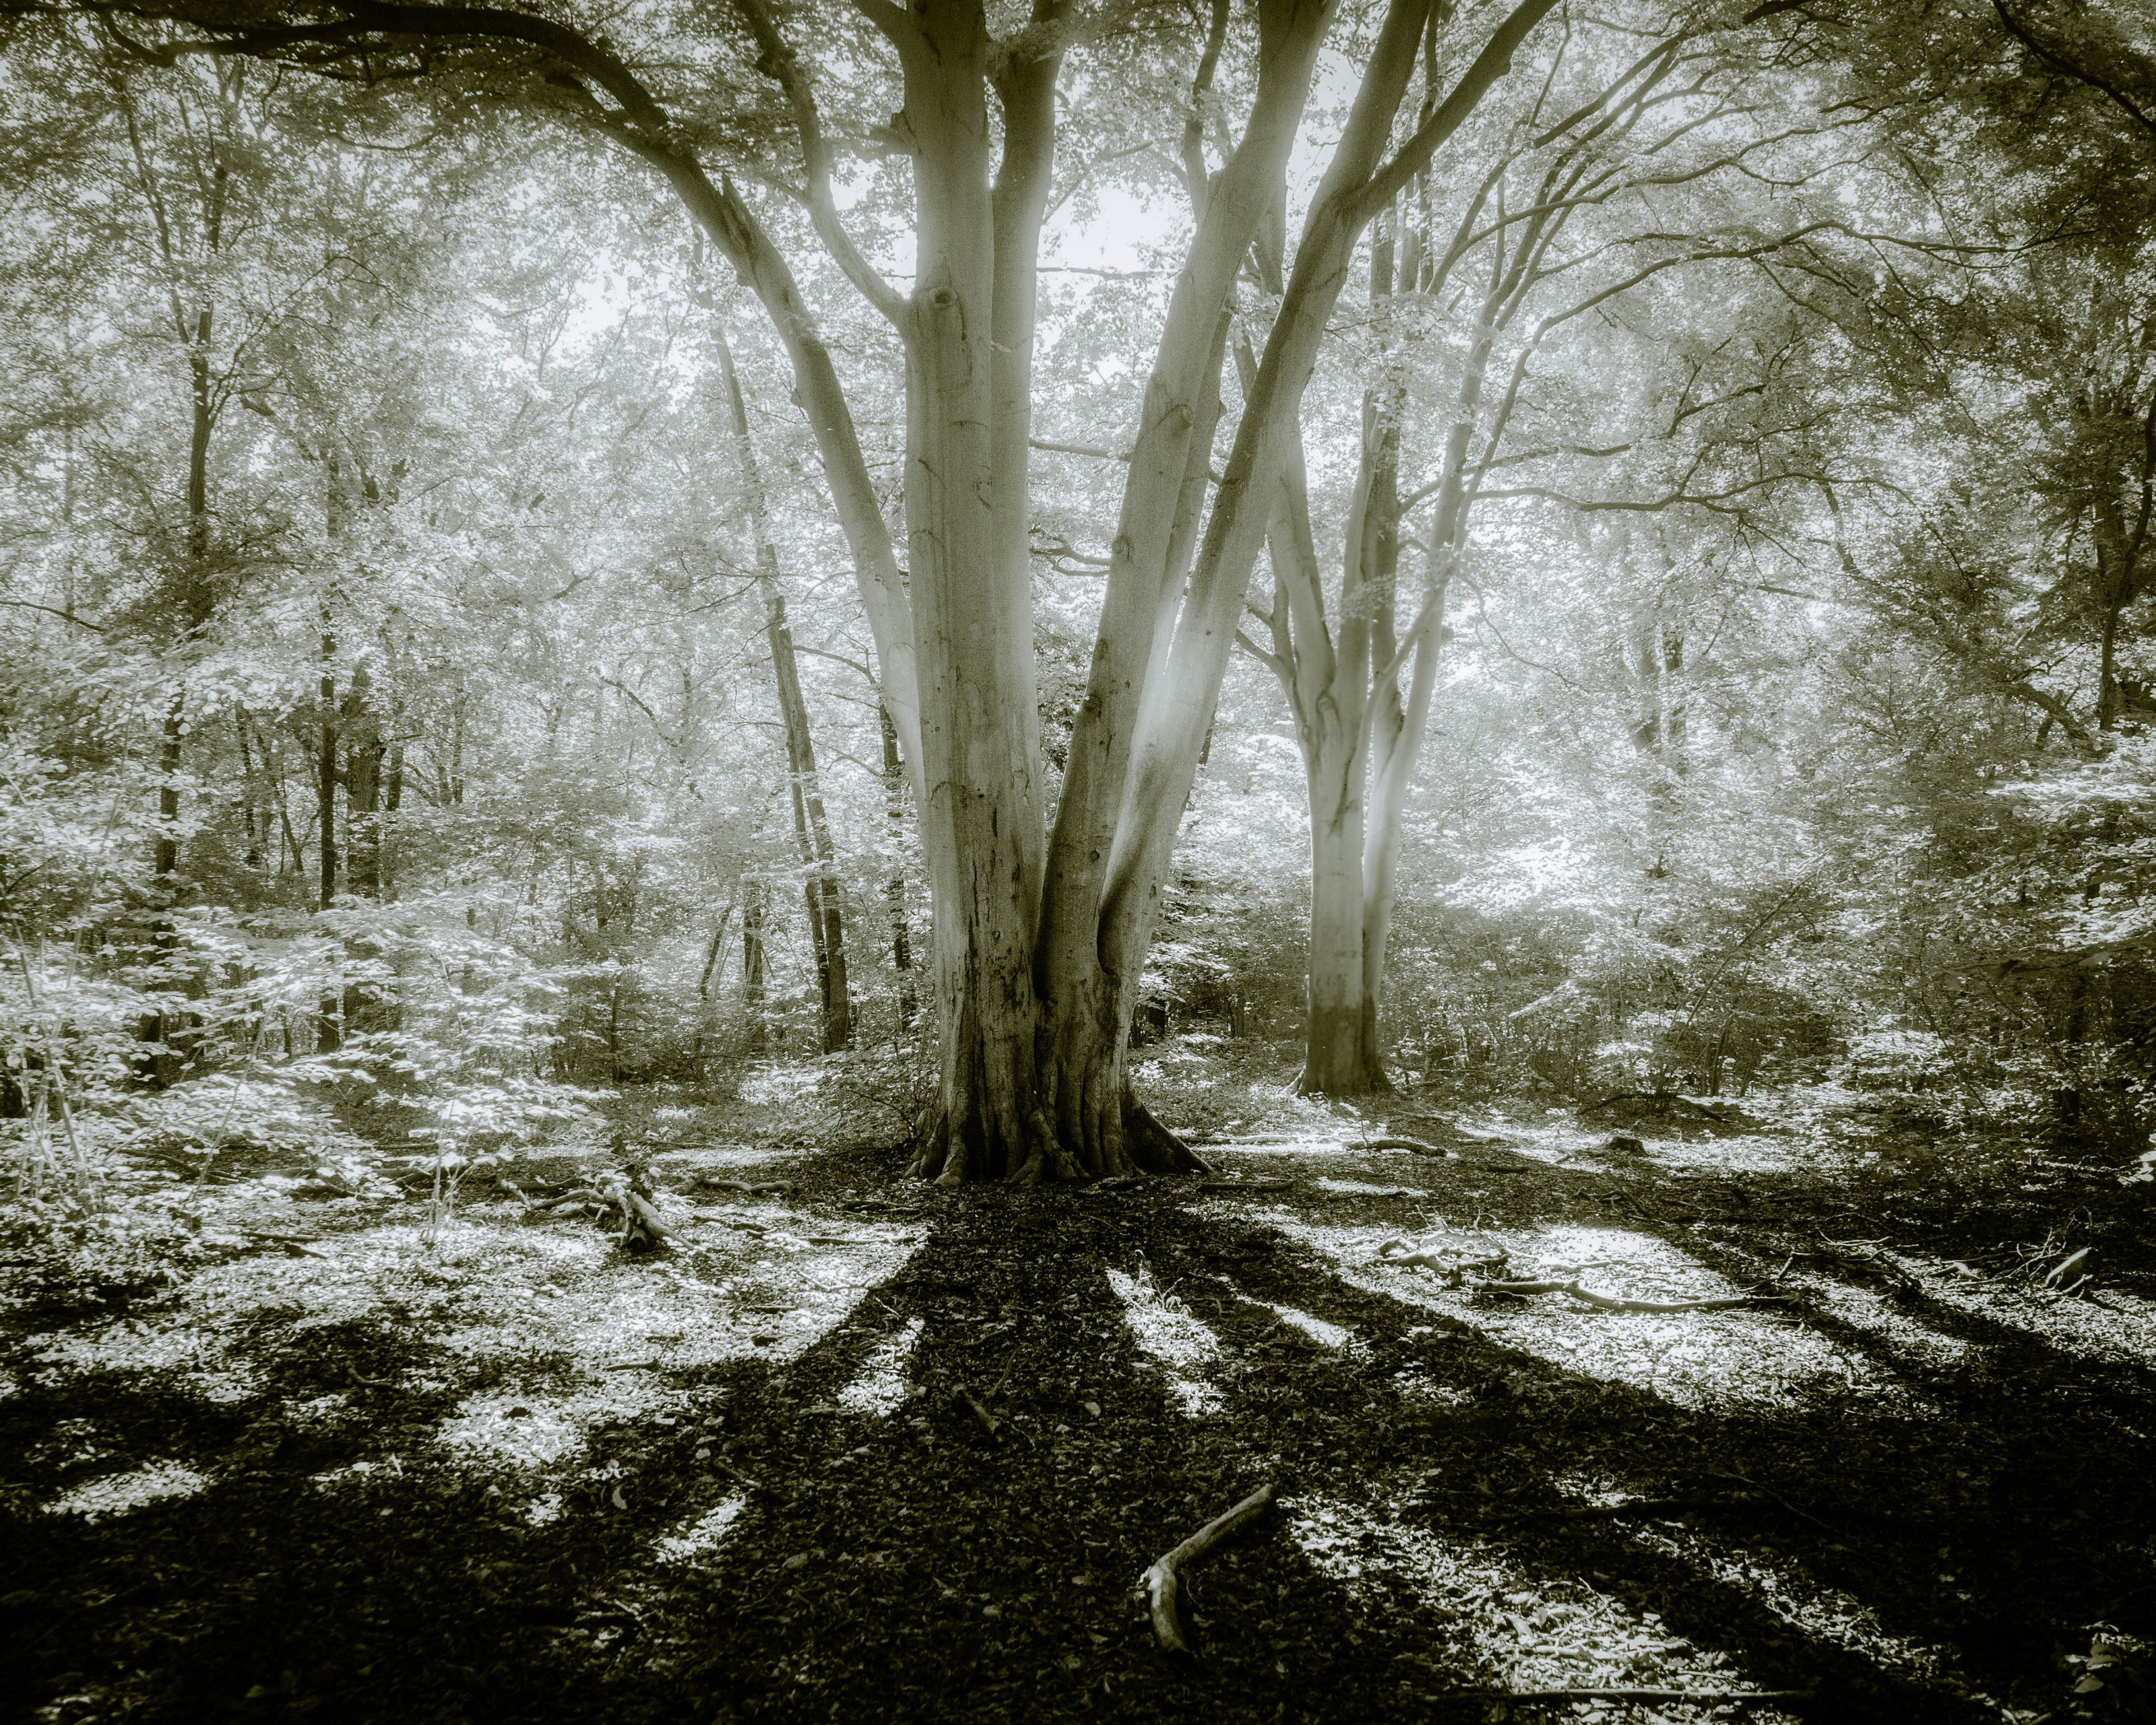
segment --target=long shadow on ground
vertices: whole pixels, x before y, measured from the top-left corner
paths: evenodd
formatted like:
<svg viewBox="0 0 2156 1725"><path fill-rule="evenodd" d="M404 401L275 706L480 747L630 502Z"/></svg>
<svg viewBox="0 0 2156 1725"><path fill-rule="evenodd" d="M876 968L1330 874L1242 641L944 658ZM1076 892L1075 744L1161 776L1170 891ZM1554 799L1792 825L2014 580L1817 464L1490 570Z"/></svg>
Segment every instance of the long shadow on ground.
<svg viewBox="0 0 2156 1725"><path fill-rule="evenodd" d="M13 1670L9 1717L584 1721L1145 1719L1360 1722L1482 1717L1482 1703L1447 1693L1500 1684L1488 1636L1444 1588L1376 1562L1321 1561L1276 1520L1201 1572L1193 1594L1202 1667L1179 1670L1156 1651L1132 1587L1146 1562L1261 1481L1394 1526L1548 1589L1586 1585L1724 1657L1730 1684L1820 1688L1821 1717L1945 1722L1997 1715L1960 1686L1792 1620L1756 1583L1768 1570L1850 1596L1881 1635L1953 1645L1972 1679L2025 1706L2061 1692L2055 1658L2092 1619L2150 1628L2151 1455L2113 1399L2030 1404L2013 1385L2079 1367L2023 1332L1966 1322L1958 1332L1993 1370L1923 1384L1931 1414L1850 1401L1799 1410L1697 1409L1558 1367L1345 1278L1338 1265L1270 1226L1197 1213L1167 1182L1117 1196L985 1190L938 1196L920 1250L801 1356L665 1372L669 1408L605 1424L538 1478L444 1444L440 1421L475 1393L578 1376L569 1357L457 1353L394 1312L298 1334L269 1317L243 1344L266 1376L265 1394L220 1404L177 1374L15 1366L23 1384L0 1404L8 1557L0 1594ZM1214 1410L1187 1415L1135 1340L1103 1271L1144 1262L1221 1338ZM1522 1521L1585 1473L1651 1495L1689 1488L1712 1471L1745 1474L1786 1501L1652 1525ZM54 1492L127 1455L187 1459L210 1482L195 1493L93 1522L46 1511ZM1354 1332L1354 1348L1305 1347L1274 1320L1284 1305ZM880 1409L839 1394L876 1358L894 1361L901 1381ZM878 1171L831 1158L827 1188L868 1191ZM1328 1215L1396 1220L1385 1204L1328 1201ZM1533 1203L1588 1204L1579 1182L1552 1182ZM536 1490L559 1497L551 1520L531 1517ZM960 1389L1004 1422L992 1437Z"/></svg>

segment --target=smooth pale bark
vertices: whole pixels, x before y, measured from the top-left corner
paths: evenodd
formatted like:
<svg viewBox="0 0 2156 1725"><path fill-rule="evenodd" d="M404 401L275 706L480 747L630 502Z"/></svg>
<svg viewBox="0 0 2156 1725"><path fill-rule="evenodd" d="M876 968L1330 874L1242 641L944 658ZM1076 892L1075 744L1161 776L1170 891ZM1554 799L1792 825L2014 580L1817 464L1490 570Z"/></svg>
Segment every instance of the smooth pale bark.
<svg viewBox="0 0 2156 1725"><path fill-rule="evenodd" d="M1030 403L998 390L997 332L1031 348L1031 273L996 268L998 177L1030 183L1039 171L1029 157L1053 145L1024 107L1006 116L1004 176L996 176L988 100L992 46L981 8L962 0L929 0L911 13L880 7L873 16L896 49L906 82L902 121L914 148L917 272L901 322L907 357L906 507L921 701L922 841L937 909L933 948L944 1045L941 1171L953 1178L1009 1177L1031 1160L1035 1009L1030 959L1040 890L1042 839L1024 490L1012 488L1013 461L1022 476ZM1025 303L998 306L998 282Z"/></svg>
<svg viewBox="0 0 2156 1725"><path fill-rule="evenodd" d="M1086 1172L1121 1172L1133 1164L1176 1167L1186 1160L1128 1097L1127 1051L1142 947L1105 937L1111 862L1125 812L1142 695L1164 675L1166 653L1198 534L1220 405L1219 380L1235 278L1281 194L1286 168L1332 13L1330 4L1260 4L1259 90L1244 136L1219 173L1202 182L1203 155L1188 174L1199 211L1197 230L1173 295L1145 393L1115 538L1087 692L1074 726L1050 860L1039 958L1039 985L1048 1007L1042 1061L1054 1076L1045 1115L1054 1138ZM1194 111L1204 99L1217 54L1210 41L1192 94Z"/></svg>
<svg viewBox="0 0 2156 1725"><path fill-rule="evenodd" d="M1312 201L1281 305L1260 359L1183 601L1163 675L1150 680L1138 713L1138 741L1111 859L1102 916L1103 945L1123 974L1134 974L1149 943L1160 891L1242 613L1250 573L1267 531L1277 486L1325 329L1345 284L1356 243L1380 207L1368 203L1369 188L1391 170L1383 157L1411 75L1429 10L1423 0L1395 0L1379 29L1339 144ZM1519 39L1555 0L1527 0L1505 22L1440 111L1455 127L1501 72Z"/></svg>
<svg viewBox="0 0 2156 1725"><path fill-rule="evenodd" d="M935 903L934 973L943 1044L944 1127L917 1166L943 1178L1057 1177L1199 1164L1131 1098L1125 1071L1130 983L1137 975L1301 397L1360 234L1478 103L1555 0L1519 0L1460 80L1399 152L1385 156L1432 0L1393 0L1310 218L1209 517L1202 508L1235 275L1262 226L1277 221L1286 162L1330 13L1312 0L1259 0L1260 90L1244 138L1212 181L1149 381L1101 634L1052 851L1044 830L1026 546L1035 258L1042 197L1055 141L1055 83L1066 36L1066 0L1039 0L1029 26L1005 43L991 41L980 0L855 1L899 59L905 105L891 129L912 158L916 275L904 296L879 281L839 234L829 200L811 194L812 214L840 264L901 332L906 357L906 509L911 630L896 588L865 571L852 490L834 480L906 761L917 764L922 848ZM608 47L550 19L486 7L437 8L370 3L255 33L256 52L282 52L382 33L511 39L537 49L556 68L545 85L571 112L657 167L772 313L831 472L845 401L783 263L729 183L712 182L666 112ZM800 117L814 110L804 85L767 47L762 60ZM918 688L918 749L901 701ZM814 182L819 149L804 121L802 143Z"/></svg>

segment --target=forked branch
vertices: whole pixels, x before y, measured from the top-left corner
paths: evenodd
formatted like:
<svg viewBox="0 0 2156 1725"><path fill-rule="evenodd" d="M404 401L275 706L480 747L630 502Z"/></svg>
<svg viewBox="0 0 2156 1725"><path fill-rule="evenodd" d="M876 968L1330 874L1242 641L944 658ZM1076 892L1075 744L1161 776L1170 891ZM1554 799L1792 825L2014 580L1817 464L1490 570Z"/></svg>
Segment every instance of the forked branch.
<svg viewBox="0 0 2156 1725"><path fill-rule="evenodd" d="M1163 1651L1188 1657L1194 1656L1184 1635L1178 1610L1181 1572L1204 1558L1220 1544L1256 1518L1276 1499L1276 1486L1268 1482L1154 1562L1141 1579L1157 1638Z"/></svg>

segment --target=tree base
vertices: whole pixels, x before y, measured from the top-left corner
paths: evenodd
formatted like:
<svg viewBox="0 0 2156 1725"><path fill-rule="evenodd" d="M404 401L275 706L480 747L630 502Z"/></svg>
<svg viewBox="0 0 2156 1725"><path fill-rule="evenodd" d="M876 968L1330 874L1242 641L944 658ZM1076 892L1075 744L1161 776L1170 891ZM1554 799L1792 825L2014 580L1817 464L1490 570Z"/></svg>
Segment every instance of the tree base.
<svg viewBox="0 0 2156 1725"><path fill-rule="evenodd" d="M1398 1095L1399 1088L1380 1063L1367 1068L1358 1067L1345 1076L1328 1076L1307 1064L1296 1082L1294 1092L1299 1096L1329 1098Z"/></svg>
<svg viewBox="0 0 2156 1725"><path fill-rule="evenodd" d="M982 1158L952 1155L953 1133L947 1113L908 1167L907 1174L948 1187L998 1179L1020 1188L1053 1183L1081 1184L1115 1175L1143 1173L1163 1176L1212 1173L1212 1167L1126 1090L1112 1131L1099 1133L1088 1146L1074 1147L1056 1137L1042 1111L1035 1110L1029 1122L1027 1153L1003 1175L981 1168Z"/></svg>

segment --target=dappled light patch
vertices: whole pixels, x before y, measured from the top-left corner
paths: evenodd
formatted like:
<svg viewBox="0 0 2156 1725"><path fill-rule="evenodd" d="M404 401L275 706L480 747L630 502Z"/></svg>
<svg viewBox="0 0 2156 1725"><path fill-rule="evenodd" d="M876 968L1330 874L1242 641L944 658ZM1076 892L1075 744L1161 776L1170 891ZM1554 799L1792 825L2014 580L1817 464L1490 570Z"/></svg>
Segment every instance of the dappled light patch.
<svg viewBox="0 0 2156 1725"><path fill-rule="evenodd" d="M533 1470L550 1466L573 1452L583 1442L588 1429L598 1420L629 1416L652 1404L644 1399L595 1383L590 1394L564 1395L492 1392L467 1399L436 1428L440 1440L453 1450L467 1450L518 1468Z"/></svg>
<svg viewBox="0 0 2156 1725"><path fill-rule="evenodd" d="M1505 1559L1499 1550L1387 1518L1351 1498L1312 1493L1290 1502L1286 1532L1316 1571L1340 1584L1352 1600L1373 1605L1389 1594L1412 1598L1440 1631L1433 1645L1400 1655L1409 1683L1422 1698L1467 1685L1522 1692L1568 1687L1702 1689L1759 1686L1744 1682L1727 1653L1674 1632L1658 1613L1618 1599L1586 1578L1555 1577ZM1778 1711L1753 1710L1748 1717L1774 1720L1789 1717Z"/></svg>
<svg viewBox="0 0 2156 1725"><path fill-rule="evenodd" d="M908 1368L924 1326L922 1318L910 1318L898 1334L877 1347L868 1357L860 1374L839 1391L834 1399L837 1405L846 1411L873 1416L886 1416L896 1411L911 1393Z"/></svg>
<svg viewBox="0 0 2156 1725"><path fill-rule="evenodd" d="M1223 1355L1219 1337L1170 1291L1161 1289L1148 1270L1137 1276L1109 1268L1106 1271L1108 1282L1122 1306L1125 1322L1141 1351L1163 1369L1168 1388L1186 1415L1195 1418L1218 1411L1223 1404L1219 1393L1204 1374Z"/></svg>
<svg viewBox="0 0 2156 1725"><path fill-rule="evenodd" d="M150 1322L131 1319L33 1335L23 1343L25 1354L44 1365L81 1372L169 1373L208 1401L241 1403L260 1392L260 1374L249 1364L228 1357L224 1338L216 1329L199 1327L176 1317Z"/></svg>
<svg viewBox="0 0 2156 1725"><path fill-rule="evenodd" d="M1941 1641L1895 1633L1862 1598L1811 1573L1807 1564L1748 1547L1743 1539L1679 1528L1674 1523L1635 1528L1629 1537L1636 1548L1681 1561L1756 1603L1772 1620L1812 1641L1840 1650L1886 1676L1918 1688L1974 1697L1976 1686L1967 1676L1953 1648ZM1944 1574L1948 1588L1958 1578L1953 1563L1933 1558L1930 1574Z"/></svg>
<svg viewBox="0 0 2156 1725"><path fill-rule="evenodd" d="M92 1521L122 1515L164 1500L189 1497L206 1488L210 1476L176 1461L161 1461L128 1471L103 1475L75 1486L44 1506L50 1513L76 1516Z"/></svg>
<svg viewBox="0 0 2156 1725"><path fill-rule="evenodd" d="M1369 1229L1324 1229L1304 1224L1284 1230L1332 1260L1342 1279L1467 1322L1507 1346L1588 1378L1630 1384L1681 1405L1703 1407L1737 1403L1785 1406L1804 1397L1860 1388L1873 1395L1890 1393L1894 1380L1874 1363L1845 1350L1771 1306L1666 1314L1593 1309L1557 1292L1519 1298L1476 1292L1474 1282L1423 1265L1397 1266L1379 1255L1393 1234ZM1479 1273L1481 1277L1564 1281L1620 1297L1680 1301L1731 1296L1744 1291L1669 1241L1635 1229L1569 1225L1454 1230L1440 1224L1413 1240L1440 1261L1503 1265Z"/></svg>
<svg viewBox="0 0 2156 1725"><path fill-rule="evenodd" d="M696 1560L715 1551L739 1520L748 1502L745 1496L737 1492L687 1522L674 1532L662 1536L653 1542L653 1553L664 1562L681 1563Z"/></svg>
<svg viewBox="0 0 2156 1725"><path fill-rule="evenodd" d="M1323 1348L1344 1351L1358 1347L1353 1332L1292 1307L1266 1301L1265 1305L1277 1315L1279 1321L1290 1326ZM1359 1350L1367 1355L1367 1347Z"/></svg>

